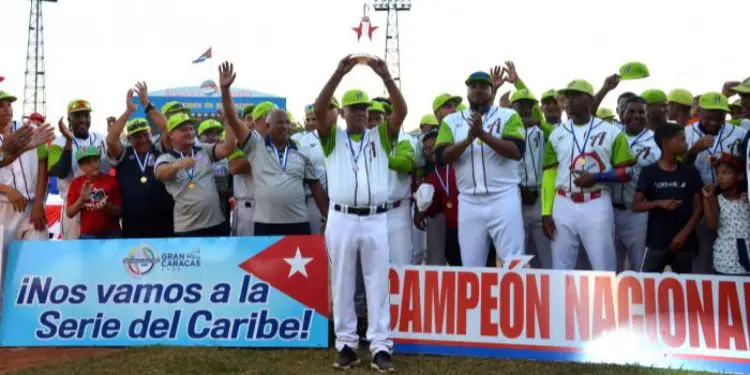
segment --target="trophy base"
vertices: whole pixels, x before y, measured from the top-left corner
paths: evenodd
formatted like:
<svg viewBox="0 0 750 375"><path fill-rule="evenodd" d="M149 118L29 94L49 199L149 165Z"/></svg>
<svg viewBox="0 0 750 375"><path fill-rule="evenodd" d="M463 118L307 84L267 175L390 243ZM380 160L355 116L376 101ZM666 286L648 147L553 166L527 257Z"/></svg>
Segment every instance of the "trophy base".
<svg viewBox="0 0 750 375"><path fill-rule="evenodd" d="M356 61L359 64L368 64L371 60L375 59L375 57L371 55L365 54L357 54L353 56L352 56Z"/></svg>

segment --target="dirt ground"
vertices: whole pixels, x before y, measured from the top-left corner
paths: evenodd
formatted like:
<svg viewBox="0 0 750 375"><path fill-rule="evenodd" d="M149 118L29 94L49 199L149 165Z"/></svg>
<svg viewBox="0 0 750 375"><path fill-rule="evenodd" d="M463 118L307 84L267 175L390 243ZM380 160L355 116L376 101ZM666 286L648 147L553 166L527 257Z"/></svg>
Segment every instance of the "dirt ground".
<svg viewBox="0 0 750 375"><path fill-rule="evenodd" d="M0 348L0 374L23 369L44 365L54 364L117 352L122 349L104 348Z"/></svg>

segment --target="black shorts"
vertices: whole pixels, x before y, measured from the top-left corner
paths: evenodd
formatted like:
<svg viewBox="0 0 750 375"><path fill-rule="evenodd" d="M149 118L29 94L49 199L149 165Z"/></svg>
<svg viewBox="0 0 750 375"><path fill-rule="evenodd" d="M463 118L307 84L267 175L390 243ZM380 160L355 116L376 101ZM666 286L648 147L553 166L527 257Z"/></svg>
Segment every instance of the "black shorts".
<svg viewBox="0 0 750 375"><path fill-rule="evenodd" d="M686 246L676 252L668 248L656 247L648 247L645 253L641 272L659 273L663 272L666 266L669 265L673 272L687 274L692 273L692 268L693 258L697 249L697 245L694 246Z"/></svg>

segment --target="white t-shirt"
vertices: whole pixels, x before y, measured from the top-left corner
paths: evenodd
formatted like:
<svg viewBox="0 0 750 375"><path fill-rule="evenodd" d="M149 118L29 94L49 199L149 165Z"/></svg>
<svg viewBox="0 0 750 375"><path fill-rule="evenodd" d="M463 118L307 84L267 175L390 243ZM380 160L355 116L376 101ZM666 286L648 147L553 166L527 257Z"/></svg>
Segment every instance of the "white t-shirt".
<svg viewBox="0 0 750 375"><path fill-rule="evenodd" d="M36 193L36 185L38 177L39 168L39 151L36 147L35 149L27 151L22 154L10 164L0 169L0 183L12 187L22 195L28 201L34 200ZM7 195L0 195L0 201L5 202L9 202ZM14 132L19 126L15 121L12 125ZM4 142L4 138L0 135L0 147Z"/></svg>

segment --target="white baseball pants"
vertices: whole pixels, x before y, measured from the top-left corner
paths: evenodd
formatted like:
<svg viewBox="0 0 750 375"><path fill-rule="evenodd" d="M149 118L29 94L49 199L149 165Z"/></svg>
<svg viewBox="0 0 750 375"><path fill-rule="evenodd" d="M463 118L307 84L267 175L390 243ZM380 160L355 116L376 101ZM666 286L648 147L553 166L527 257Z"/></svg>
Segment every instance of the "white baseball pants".
<svg viewBox="0 0 750 375"><path fill-rule="evenodd" d="M600 197L587 202L577 203L563 196L556 195L552 215L556 228L553 239L551 243L553 269L574 270L578 261L579 251L582 243L594 271L616 271L617 265L614 246L614 228L613 209L609 193L603 191Z"/></svg>
<svg viewBox="0 0 750 375"><path fill-rule="evenodd" d="M494 243L498 257L504 262L509 256L524 255L524 224L522 218L520 191L517 186L512 186L507 190L500 193L475 195L469 194L460 194L458 205L458 235L463 267L485 267L487 263L490 241Z"/></svg>
<svg viewBox="0 0 750 375"><path fill-rule="evenodd" d="M414 217L416 204L414 202L409 208L410 220L411 234L412 238L413 256L411 264L420 265L425 261L426 253L426 232L418 229L414 223Z"/></svg>
<svg viewBox="0 0 750 375"><path fill-rule="evenodd" d="M541 198L532 206L523 206L523 216L525 237L526 253L535 257L530 263L534 268L551 269L552 265L550 246L550 240L544 235L543 231L541 213Z"/></svg>
<svg viewBox="0 0 750 375"><path fill-rule="evenodd" d="M388 225L387 213L364 216L345 214L334 210L331 202L325 234L326 243L332 267L332 283L335 342L335 347L339 351L348 346L354 350L358 349L359 339L356 332L357 320L354 303L357 252L360 254L366 294L368 326L366 336L373 354L382 351L391 352L393 345L390 335L390 314L388 282L389 260Z"/></svg>
<svg viewBox="0 0 750 375"><path fill-rule="evenodd" d="M231 236L254 236L254 224L253 220L254 210L254 200L251 198L242 198L236 199L235 206L232 215L232 221Z"/></svg>
<svg viewBox="0 0 750 375"><path fill-rule="evenodd" d="M624 209L620 209L614 208L615 234L615 245L617 257L617 271L622 272L625 268L625 257L627 254L629 270L639 272L641 269L646 249L646 240L648 217L648 213L635 213L630 208Z"/></svg>
<svg viewBox="0 0 750 375"><path fill-rule="evenodd" d="M322 215L315 201L311 195L310 197L306 197L306 202L311 231L312 235L320 234Z"/></svg>
<svg viewBox="0 0 750 375"><path fill-rule="evenodd" d="M402 202L401 206L391 209L386 213L387 217L387 222L388 238L390 253L390 264L395 265L411 265L415 259L414 248L412 241L412 225L410 209L407 202Z"/></svg>

